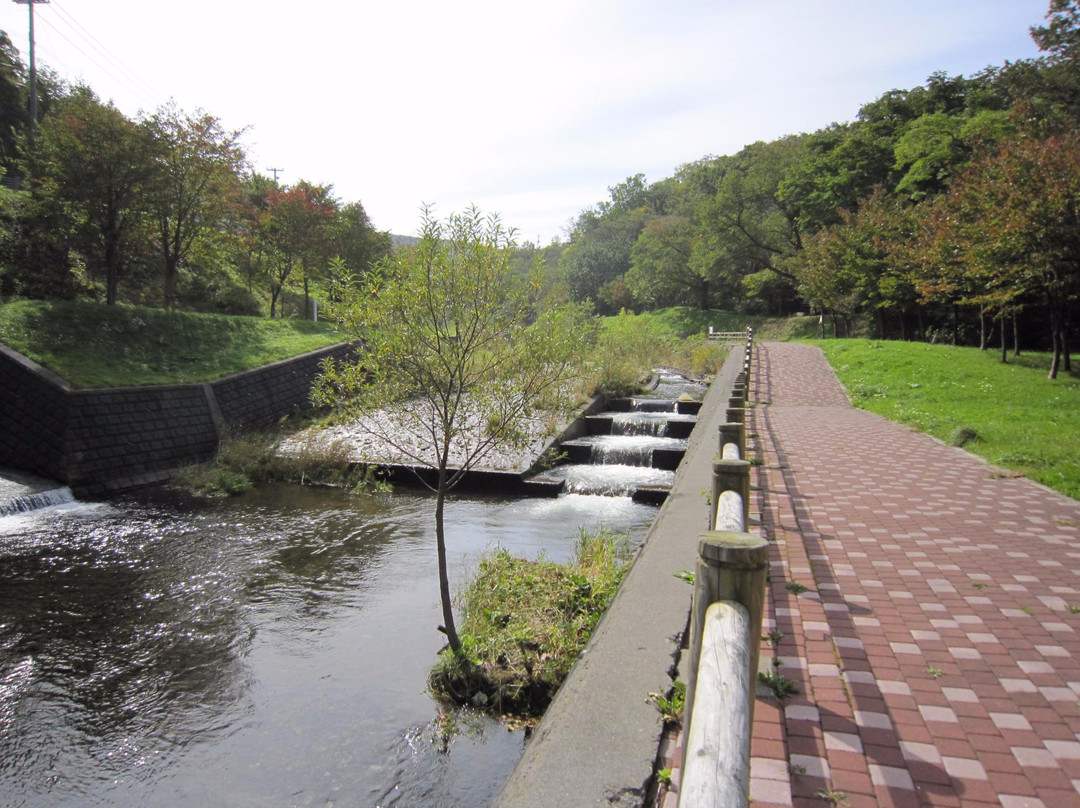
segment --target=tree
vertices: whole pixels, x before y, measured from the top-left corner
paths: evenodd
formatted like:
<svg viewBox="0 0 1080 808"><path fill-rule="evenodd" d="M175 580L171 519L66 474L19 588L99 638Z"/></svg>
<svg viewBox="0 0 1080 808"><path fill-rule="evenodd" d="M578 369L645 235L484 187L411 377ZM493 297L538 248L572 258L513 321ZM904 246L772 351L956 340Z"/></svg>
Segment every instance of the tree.
<svg viewBox="0 0 1080 808"><path fill-rule="evenodd" d="M238 142L241 132L225 132L217 118L202 112L189 115L182 113L173 103L163 107L146 122L154 142L157 168L150 196L150 204L164 269L163 301L166 309L174 304L177 273L200 240L222 233L235 209L244 157Z"/></svg>
<svg viewBox="0 0 1080 808"><path fill-rule="evenodd" d="M332 253L340 257L351 270L358 273L365 273L370 267L388 254L391 249L391 240L388 233L375 230L361 202L352 202L343 206L339 212L333 238Z"/></svg>
<svg viewBox="0 0 1080 808"><path fill-rule="evenodd" d="M995 151L971 164L955 181L947 197L941 198L929 223L930 243L938 249L930 254L932 262L953 267L947 285L962 290L963 301L978 305L999 316L1005 316L1025 296L1041 298L1046 308L1053 354L1049 376L1055 379L1062 361L1069 367L1067 335L1070 310L1080 289L1080 133L1073 130L1047 137L1020 133L1003 141Z"/></svg>
<svg viewBox="0 0 1080 808"><path fill-rule="evenodd" d="M573 299L601 304L600 309L614 314L619 309L611 302L618 296L613 294L618 283L630 268L632 249L649 216L650 197L643 175L638 174L609 189L610 201L604 201L580 214L574 226L570 243L560 257L558 271Z"/></svg>
<svg viewBox="0 0 1080 808"><path fill-rule="evenodd" d="M315 185L303 180L285 189L273 187L268 190L264 209L260 211L256 234L263 240L269 275L271 298L270 316L274 317L279 299L294 270L300 270L305 296L305 315L309 308L310 281L312 271L326 263L330 257L333 229L338 210L338 201L332 197L330 185Z"/></svg>
<svg viewBox="0 0 1080 808"><path fill-rule="evenodd" d="M640 234L631 252L631 267L626 276L626 281L637 300L656 308L673 305L695 305L704 310L710 307L710 291L709 278L695 272L690 263L693 231L690 219L682 216L663 216L650 220Z"/></svg>
<svg viewBox="0 0 1080 808"><path fill-rule="evenodd" d="M101 270L105 277L107 304L116 304L120 277L129 262L130 239L147 213L148 192L155 170L149 130L132 122L113 106L102 104L88 87L76 87L71 94L57 103L55 111L43 121L31 155L32 191L66 210L75 222L78 244L93 267Z"/></svg>
<svg viewBox="0 0 1080 808"><path fill-rule="evenodd" d="M512 238L495 217L484 218L475 208L439 223L426 211L419 243L380 261L360 289L353 278L343 277L335 314L365 347L355 364L334 367L328 364L316 391L317 400L342 404L361 414L374 412L395 401L392 425L384 418L360 418L361 428L376 436L413 463L434 470L435 520L443 630L453 653L461 657L462 646L456 630L446 563L445 503L448 494L467 472L500 446L521 445L526 438L522 427L538 408L567 404L568 381L574 376L586 334L585 309L567 304L537 314L530 299L540 284L534 282L515 283L512 272Z"/></svg>

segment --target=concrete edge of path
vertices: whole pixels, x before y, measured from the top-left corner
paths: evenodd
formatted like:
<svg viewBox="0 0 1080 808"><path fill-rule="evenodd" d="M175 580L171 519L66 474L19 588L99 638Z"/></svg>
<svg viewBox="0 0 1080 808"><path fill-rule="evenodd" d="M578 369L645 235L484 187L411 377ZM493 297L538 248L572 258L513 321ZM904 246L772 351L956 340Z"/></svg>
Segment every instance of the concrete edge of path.
<svg viewBox="0 0 1080 808"><path fill-rule="evenodd" d="M717 451L717 426L726 415L727 395L741 366L742 355L733 350L708 391L671 493L658 513L619 592L525 748L524 753L493 804L499 808L565 808L569 806L641 806L645 803L663 731L663 720L649 694L668 691L688 617L693 588L675 575L680 570L694 570L699 535L707 528L708 510L701 493L710 486L711 463Z"/></svg>

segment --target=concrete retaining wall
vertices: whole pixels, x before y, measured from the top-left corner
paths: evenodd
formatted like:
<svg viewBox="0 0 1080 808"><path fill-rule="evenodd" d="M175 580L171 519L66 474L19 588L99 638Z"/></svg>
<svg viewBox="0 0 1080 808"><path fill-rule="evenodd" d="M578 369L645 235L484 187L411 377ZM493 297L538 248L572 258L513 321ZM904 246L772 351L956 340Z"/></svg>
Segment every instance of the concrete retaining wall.
<svg viewBox="0 0 1080 808"><path fill-rule="evenodd" d="M351 346L341 344L231 376L209 384L176 385L75 391L61 378L6 346L0 345L0 465L52 478L67 484L80 496L98 496L167 480L181 466L213 458L224 427L266 427L308 404L308 393L324 358L342 359L351 352Z"/></svg>

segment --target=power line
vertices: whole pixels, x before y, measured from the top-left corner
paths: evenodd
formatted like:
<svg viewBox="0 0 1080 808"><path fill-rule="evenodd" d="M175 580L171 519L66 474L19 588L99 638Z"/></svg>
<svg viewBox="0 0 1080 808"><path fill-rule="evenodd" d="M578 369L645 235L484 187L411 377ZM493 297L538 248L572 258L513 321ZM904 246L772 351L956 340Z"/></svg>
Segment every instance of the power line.
<svg viewBox="0 0 1080 808"><path fill-rule="evenodd" d="M158 90L150 85L138 74L129 68L102 43L84 26L57 0L49 0L51 6L59 12L70 26L78 29L77 33L86 41L100 54L137 83L141 85L143 89L155 97L162 97Z"/></svg>
<svg viewBox="0 0 1080 808"><path fill-rule="evenodd" d="M116 71L125 71L130 74L135 75L115 57L108 53L104 46L95 45L92 36L89 32L81 33L87 30L54 0L50 0L49 4L65 14L69 19L58 19L91 48L98 52L106 60L111 62L111 66L104 64L97 58L82 47L50 20L43 16L40 20L51 32L61 37L73 48L81 54L91 63L119 85L137 98L139 102L149 108L155 106L160 95L145 82L140 81L145 89L136 86Z"/></svg>

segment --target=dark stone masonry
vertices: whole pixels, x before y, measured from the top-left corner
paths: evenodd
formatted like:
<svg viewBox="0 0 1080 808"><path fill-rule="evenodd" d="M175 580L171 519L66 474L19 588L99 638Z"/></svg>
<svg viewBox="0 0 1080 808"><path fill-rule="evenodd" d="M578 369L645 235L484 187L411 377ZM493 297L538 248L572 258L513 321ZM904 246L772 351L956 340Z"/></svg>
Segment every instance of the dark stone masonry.
<svg viewBox="0 0 1080 808"><path fill-rule="evenodd" d="M168 480L179 467L213 458L224 428L263 428L308 405L308 396L321 362L329 356L339 360L350 353L350 345L341 344L231 376L211 383L75 391L65 380L0 343L0 465L52 478L70 486L78 496L99 496Z"/></svg>

